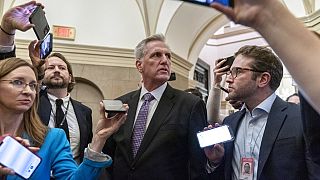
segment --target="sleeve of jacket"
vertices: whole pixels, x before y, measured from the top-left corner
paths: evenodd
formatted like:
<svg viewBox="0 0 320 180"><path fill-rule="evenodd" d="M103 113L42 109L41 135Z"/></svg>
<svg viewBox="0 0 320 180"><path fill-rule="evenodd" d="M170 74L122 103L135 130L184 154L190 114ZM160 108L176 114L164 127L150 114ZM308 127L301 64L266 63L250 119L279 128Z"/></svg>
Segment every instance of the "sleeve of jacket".
<svg viewBox="0 0 320 180"><path fill-rule="evenodd" d="M16 52L15 54L16 48L15 46L14 49L14 50L10 52L5 52L7 53L0 52L0 60L1 60L12 57L16 57Z"/></svg>
<svg viewBox="0 0 320 180"><path fill-rule="evenodd" d="M207 126L207 116L206 109L205 105L203 101L199 99L193 106L189 121L188 149L189 155L189 163L190 179L194 180L197 179L201 180L206 179L208 179L208 175L206 171L206 167L207 159L205 155L204 150L200 148L196 133L200 131L205 127Z"/></svg>
<svg viewBox="0 0 320 180"><path fill-rule="evenodd" d="M301 93L300 94L299 92L300 96L301 113L302 119L303 127L307 148L309 151L313 161L319 165L320 165L320 153L319 155L320 149L320 130L319 132L320 124L320 116L314 108L309 104Z"/></svg>
<svg viewBox="0 0 320 180"><path fill-rule="evenodd" d="M53 149L52 156L52 170L53 174L56 179L83 179L85 176L85 179L95 179L100 176L99 175L103 167L110 166L112 162L112 160L111 159L105 162L97 162L90 160L86 158L84 160L80 165L79 168L73 159L69 143L66 138L65 134L59 129L58 129L55 135L53 143L51 148Z"/></svg>

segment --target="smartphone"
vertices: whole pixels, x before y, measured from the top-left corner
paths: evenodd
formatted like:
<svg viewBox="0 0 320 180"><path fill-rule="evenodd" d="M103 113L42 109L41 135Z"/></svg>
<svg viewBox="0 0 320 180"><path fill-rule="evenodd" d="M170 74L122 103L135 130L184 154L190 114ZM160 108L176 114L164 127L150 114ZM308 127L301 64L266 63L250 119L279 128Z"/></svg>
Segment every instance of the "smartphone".
<svg viewBox="0 0 320 180"><path fill-rule="evenodd" d="M231 56L223 59L219 59L218 62L218 63L225 59L227 60L220 66L223 67L224 67L228 65L229 66L225 71L225 72L230 70L230 68L232 65L234 61L235 57L233 56Z"/></svg>
<svg viewBox="0 0 320 180"><path fill-rule="evenodd" d="M34 31L38 39L38 40L42 40L46 37L50 30L50 29L49 25L45 16L45 14L42 8L43 7L37 6L32 13L29 18L30 23L35 25L33 28Z"/></svg>
<svg viewBox="0 0 320 180"><path fill-rule="evenodd" d="M200 5L209 6L214 2L220 3L221 4L225 6L234 7L234 0L181 0L183 1L196 4Z"/></svg>
<svg viewBox="0 0 320 180"><path fill-rule="evenodd" d="M209 146L220 143L224 143L230 141L232 141L234 138L232 131L227 125L223 125L212 129L207 130L197 133L197 137L201 148Z"/></svg>
<svg viewBox="0 0 320 180"><path fill-rule="evenodd" d="M52 33L49 33L40 43L40 59L43 60L52 52L53 42L53 37Z"/></svg>
<svg viewBox="0 0 320 180"><path fill-rule="evenodd" d="M5 136L7 137L2 137L2 141L0 143L0 164L13 170L14 170L17 175L25 179L28 179L36 169L40 163L41 162L41 158L40 157L36 155L27 148L21 144L12 137L10 136Z"/></svg>
<svg viewBox="0 0 320 180"><path fill-rule="evenodd" d="M126 112L126 108L123 107L123 104L121 100L115 100L105 99L104 101L103 99L104 108L105 106L105 111L108 113L119 113Z"/></svg>

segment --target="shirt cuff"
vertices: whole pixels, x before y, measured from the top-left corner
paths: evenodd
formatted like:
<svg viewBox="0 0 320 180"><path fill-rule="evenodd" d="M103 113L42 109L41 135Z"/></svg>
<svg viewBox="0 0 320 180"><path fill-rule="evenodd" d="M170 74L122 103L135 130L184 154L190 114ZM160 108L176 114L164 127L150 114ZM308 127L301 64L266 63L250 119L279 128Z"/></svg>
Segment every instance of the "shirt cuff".
<svg viewBox="0 0 320 180"><path fill-rule="evenodd" d="M12 52L14 49L14 45L8 46L0 45L0 53L5 53Z"/></svg>
<svg viewBox="0 0 320 180"><path fill-rule="evenodd" d="M211 173L215 171L220 165L220 163L216 163L218 164L208 161L210 160L207 160L206 169L207 173Z"/></svg>
<svg viewBox="0 0 320 180"><path fill-rule="evenodd" d="M95 151L90 148L90 143L86 149L85 149L84 153L84 157L90 160L98 162L104 162L109 160L112 158L108 155L103 153L104 152L100 152L100 153Z"/></svg>

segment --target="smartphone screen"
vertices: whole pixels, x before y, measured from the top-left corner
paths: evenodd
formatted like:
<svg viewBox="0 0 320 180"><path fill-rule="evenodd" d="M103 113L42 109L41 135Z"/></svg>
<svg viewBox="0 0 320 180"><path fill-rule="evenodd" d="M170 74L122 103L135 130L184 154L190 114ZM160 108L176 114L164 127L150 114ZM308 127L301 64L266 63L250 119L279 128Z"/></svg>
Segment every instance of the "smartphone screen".
<svg viewBox="0 0 320 180"><path fill-rule="evenodd" d="M198 140L201 148L205 147L219 143L221 143L233 140L233 136L229 127L230 126L225 125L197 133Z"/></svg>
<svg viewBox="0 0 320 180"><path fill-rule="evenodd" d="M233 7L233 0L183 0L183 1L197 4L206 6L210 6L211 3L216 2L221 4L225 6Z"/></svg>
<svg viewBox="0 0 320 180"><path fill-rule="evenodd" d="M41 162L41 158L36 155L13 138L10 136L6 136L3 140L0 145L0 164L9 168L15 171L15 173L22 177L26 179L29 178Z"/></svg>
<svg viewBox="0 0 320 180"><path fill-rule="evenodd" d="M53 38L52 37L52 33L50 33L45 37L46 38L42 40L40 46L40 59L43 60L52 52L53 42L52 43Z"/></svg>
<svg viewBox="0 0 320 180"><path fill-rule="evenodd" d="M29 19L30 23L34 24L35 26L33 28L36 35L38 39L39 40L43 40L46 36L49 33L50 29L49 25L45 16L45 14L43 10L39 5L33 12L30 16Z"/></svg>

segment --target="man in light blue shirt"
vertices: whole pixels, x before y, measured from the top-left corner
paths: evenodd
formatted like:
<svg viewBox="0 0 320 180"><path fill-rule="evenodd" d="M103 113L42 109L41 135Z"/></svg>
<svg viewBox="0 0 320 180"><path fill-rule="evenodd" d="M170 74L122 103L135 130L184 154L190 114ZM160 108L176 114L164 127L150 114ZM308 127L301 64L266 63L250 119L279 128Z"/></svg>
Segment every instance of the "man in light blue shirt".
<svg viewBox="0 0 320 180"><path fill-rule="evenodd" d="M274 94L276 90L279 86L283 75L283 67L281 62L271 50L265 47L253 46L244 46L235 53L235 60L231 66L231 70L227 72L228 93L228 98L244 102L244 104L241 110L225 118L223 123L230 126L235 135L234 141L205 148L206 154L209 160L209 168L216 176L220 175L219 179L235 180L239 179L254 180L270 179L275 180L286 179L295 180L308 179L307 158L308 156L305 149L305 142L303 137L302 126L300 115L299 106L284 101Z"/></svg>

